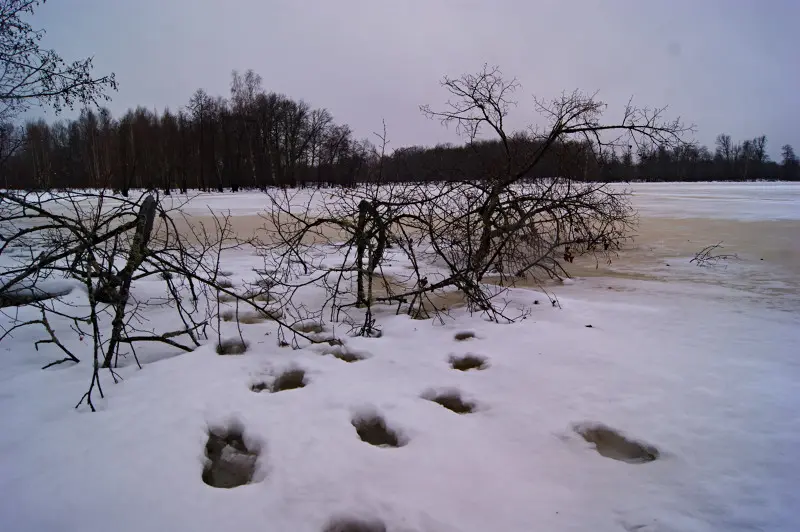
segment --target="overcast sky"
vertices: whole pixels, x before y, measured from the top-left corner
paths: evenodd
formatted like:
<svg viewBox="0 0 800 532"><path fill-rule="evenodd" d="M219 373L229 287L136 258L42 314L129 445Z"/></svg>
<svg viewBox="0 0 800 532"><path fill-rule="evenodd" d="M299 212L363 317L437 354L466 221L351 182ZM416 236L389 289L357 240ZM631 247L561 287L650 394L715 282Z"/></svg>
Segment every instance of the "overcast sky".
<svg viewBox="0 0 800 532"><path fill-rule="evenodd" d="M800 150L800 0L225 0L49 0L37 13L32 23L48 30L44 45L56 48L65 59L94 55L97 73L116 72L120 87L109 106L116 116L133 106L178 110L198 87L228 97L231 70L252 68L263 77L265 88L330 110L338 122L348 123L359 137L370 136L385 118L392 147L453 141L455 133L420 116L419 104L439 104L446 99L438 79L480 69L483 63L497 64L508 77L517 77L523 85L513 123L519 127L536 120L530 105L531 94L552 98L564 90L599 91L600 98L610 104L609 119L631 95L639 104L670 105L671 112L698 126L696 140L711 146L717 133L726 132L738 140L766 133L771 155L777 158L781 144L790 143Z"/></svg>

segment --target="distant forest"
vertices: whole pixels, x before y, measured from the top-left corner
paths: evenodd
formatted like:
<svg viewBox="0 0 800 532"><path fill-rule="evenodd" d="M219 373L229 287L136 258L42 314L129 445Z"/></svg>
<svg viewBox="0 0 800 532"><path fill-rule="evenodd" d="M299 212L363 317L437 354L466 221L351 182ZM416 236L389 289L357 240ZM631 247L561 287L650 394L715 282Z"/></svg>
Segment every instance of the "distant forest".
<svg viewBox="0 0 800 532"><path fill-rule="evenodd" d="M0 185L8 189L110 188L125 194L132 188L159 188L165 191L197 189L202 191L250 188L340 185L349 187L366 181L411 182L482 179L491 176L492 161L500 152L500 144L490 141L464 145L413 146L383 154L381 146L365 139L356 139L348 125L336 123L329 112L279 94L264 92L259 75L251 71L233 74L229 99L214 97L198 89L182 110L158 112L139 107L115 119L107 109L85 109L76 120L63 120L50 124L40 119L18 126L11 123L0 123ZM689 181L800 180L800 165L791 145L782 146L780 162L769 160L766 136L735 142L728 135L720 134L712 151L705 146L687 145L673 150L630 146L621 151L610 151L598 159L578 143L557 146L533 169L530 178L560 175L588 181ZM515 150L535 149L534 141L520 135L512 140Z"/></svg>

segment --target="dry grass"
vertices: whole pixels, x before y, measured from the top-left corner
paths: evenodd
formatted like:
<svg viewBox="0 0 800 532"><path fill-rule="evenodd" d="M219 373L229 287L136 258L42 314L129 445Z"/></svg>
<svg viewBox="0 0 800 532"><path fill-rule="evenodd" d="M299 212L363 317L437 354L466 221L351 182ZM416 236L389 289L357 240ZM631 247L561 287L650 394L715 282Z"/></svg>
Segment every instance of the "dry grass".
<svg viewBox="0 0 800 532"><path fill-rule="evenodd" d="M470 331L465 331L463 332L459 332L455 334L454 339L457 341L464 341L475 338L475 333Z"/></svg>
<svg viewBox="0 0 800 532"><path fill-rule="evenodd" d="M245 353L249 347L248 343L243 341L239 338L232 339L223 340L217 345L216 352L220 355L240 355Z"/></svg>
<svg viewBox="0 0 800 532"><path fill-rule="evenodd" d="M236 320L241 324L255 324L262 323L268 320L275 320L283 318L283 312L279 309L260 309L255 312L243 312L237 313L231 310L227 310L221 313L220 316L222 320L228 322Z"/></svg>
<svg viewBox="0 0 800 532"><path fill-rule="evenodd" d="M382 417L376 414L369 414L356 417L351 421L357 432L361 440L372 445L382 447L399 447L405 445L406 442L401 438L399 434L388 427Z"/></svg>
<svg viewBox="0 0 800 532"><path fill-rule="evenodd" d="M284 312L280 309L264 309L259 311L260 315L269 320L278 320L284 318Z"/></svg>
<svg viewBox="0 0 800 532"><path fill-rule="evenodd" d="M461 414L471 413L475 411L475 404L471 402L463 400L459 392L454 390L448 390L450 391L434 392L429 392L422 397L440 405L456 413Z"/></svg>
<svg viewBox="0 0 800 532"><path fill-rule="evenodd" d="M276 284L274 280L262 278L256 280L253 284L266 291L272 289Z"/></svg>
<svg viewBox="0 0 800 532"><path fill-rule="evenodd" d="M487 368L488 364L486 358L476 355L468 354L461 357L454 356L450 357L450 364L452 368L461 371L467 371L473 369L482 370Z"/></svg>
<svg viewBox="0 0 800 532"><path fill-rule="evenodd" d="M276 299L266 291L256 290L248 290L241 296L245 299L253 301L268 302L272 302Z"/></svg>
<svg viewBox="0 0 800 532"><path fill-rule="evenodd" d="M305 387L306 383L305 374L305 370L294 368L285 371L276 378L272 385L271 390L273 393L277 392Z"/></svg>
<svg viewBox="0 0 800 532"><path fill-rule="evenodd" d="M261 323L267 320L267 317L257 314L253 314L247 313L249 314L243 314L239 316L238 321L241 324L256 324Z"/></svg>

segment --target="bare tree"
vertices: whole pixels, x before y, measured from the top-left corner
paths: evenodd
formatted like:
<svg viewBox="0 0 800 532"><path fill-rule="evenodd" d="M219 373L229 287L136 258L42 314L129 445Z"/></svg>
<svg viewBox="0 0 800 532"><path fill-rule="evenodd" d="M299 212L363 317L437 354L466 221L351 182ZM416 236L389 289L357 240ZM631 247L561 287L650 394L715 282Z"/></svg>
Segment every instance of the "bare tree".
<svg viewBox="0 0 800 532"><path fill-rule="evenodd" d="M47 365L80 362L85 356L86 346L77 339L91 339L92 372L89 388L81 400L94 410L93 392L104 393L101 384L101 369L116 383L119 379L116 369L120 357L132 356L138 365L137 349L155 342L175 351L191 351L208 338L208 329L214 330L214 317L219 315L218 295L223 294L240 304L263 311L262 304L235 292L218 276L221 254L248 244L233 233L228 216L215 216L210 225L185 220L179 206L164 210L156 194L145 194L131 199L114 197L103 192L82 192L67 191L43 193L0 192L0 260L4 267L0 279L1 341L12 337L19 328L41 327L46 337L35 345L54 344L66 356ZM165 309L174 316L165 325L151 319L152 311ZM141 288L145 281L163 285L155 293ZM86 296L65 300L63 296L75 289L82 291Z"/></svg>
<svg viewBox="0 0 800 532"><path fill-rule="evenodd" d="M24 110L34 103L46 104L58 111L64 108L73 108L74 104L91 105L102 99L107 99L106 91L117 89L114 74L96 77L92 73L92 58L67 63L54 50L41 48L40 43L45 31L35 29L25 20L46 0L0 0L0 60L2 67L0 74L0 118L6 119Z"/></svg>
<svg viewBox="0 0 800 532"><path fill-rule="evenodd" d="M509 112L517 105L512 96L520 88L516 80L505 80L497 68L484 67L479 73L444 79L443 85L451 97L442 111L422 106L425 115L455 126L471 146L480 147L481 136L486 132L498 138L498 151L480 151L482 175L458 175L459 168L452 169L457 179L427 185L385 185L379 177L374 187L366 184L345 193L329 191L324 200L298 206L297 196L272 194L273 209L266 226L274 232L265 254L273 260L270 270L282 272L268 281L286 288L286 301L293 301L302 287L314 284L327 287L330 319L337 320L342 309L364 309L363 322L348 313L346 319L358 334L374 334L373 303L397 304L397 312L424 314L424 301L454 291L460 293L470 311L480 312L497 321L521 317L508 315L497 286L510 284L520 277L568 276L563 264L585 254L609 260L636 219L625 194L598 183L578 181L588 161L628 146L664 148L682 145L682 135L690 130L677 120L664 120L664 108L640 108L627 104L618 122L600 122L606 105L580 92L566 93L552 101L534 100L534 108L547 120L548 127L513 133L507 126ZM408 278L388 282L382 270L396 252L413 265ZM547 178L531 178L532 171L548 154L559 161L556 174ZM384 152L372 151L371 174L382 176ZM374 285L385 285L380 294L373 294ZM438 316L445 306L430 306ZM379 137L385 147L385 133Z"/></svg>
<svg viewBox="0 0 800 532"><path fill-rule="evenodd" d="M5 123L0 123L0 170L4 175L5 180L4 185L8 189L8 179L6 166L8 161L24 143L24 136L23 131L12 123L7 122Z"/></svg>
<svg viewBox="0 0 800 532"><path fill-rule="evenodd" d="M634 218L625 193L615 191L603 184L578 181L583 161L600 159L611 151L633 145L643 147L681 145L683 134L690 130L678 120L665 120L665 108L639 108L628 102L618 122L601 122L606 105L590 95L579 92L566 93L550 101L534 99L534 108L547 122L548 126L515 133L507 131L507 115L518 104L512 97L519 87L517 80L505 80L498 68L485 66L480 72L443 80L443 85L451 97L442 111L423 106L422 111L428 116L456 126L471 144L486 130L500 140L502 151L487 173L485 183L465 183L466 192L461 189L450 222L442 221L430 236L439 256L448 257L452 274L473 287L491 273L507 278L538 272L557 277L566 274L562 264L586 253L607 257L619 246ZM558 175L548 178L529 178L531 171L552 151L560 161Z"/></svg>
<svg viewBox="0 0 800 532"><path fill-rule="evenodd" d="M725 134L721 134L716 137L715 145L716 143L716 156L721 159L728 162L732 162L734 158L734 147L730 135Z"/></svg>
<svg viewBox="0 0 800 532"><path fill-rule="evenodd" d="M701 267L710 267L718 265L720 262L724 262L733 259L739 259L736 254L721 253L722 248L723 250L722 241L716 244L707 246L697 252L689 262Z"/></svg>

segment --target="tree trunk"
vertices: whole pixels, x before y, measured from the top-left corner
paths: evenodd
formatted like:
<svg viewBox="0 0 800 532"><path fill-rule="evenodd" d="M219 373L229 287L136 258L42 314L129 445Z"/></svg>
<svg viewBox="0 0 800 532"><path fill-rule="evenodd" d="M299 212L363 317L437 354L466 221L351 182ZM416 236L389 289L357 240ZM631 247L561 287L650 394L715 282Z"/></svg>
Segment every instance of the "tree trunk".
<svg viewBox="0 0 800 532"><path fill-rule="evenodd" d="M119 278L121 283L115 304L115 314L112 323L112 334L102 367L109 368L119 345L124 324L125 309L130 293L130 287L135 270L140 266L146 255L149 241L152 232L157 206L154 196L147 196L143 202L138 215L138 222L126 265L120 273Z"/></svg>

